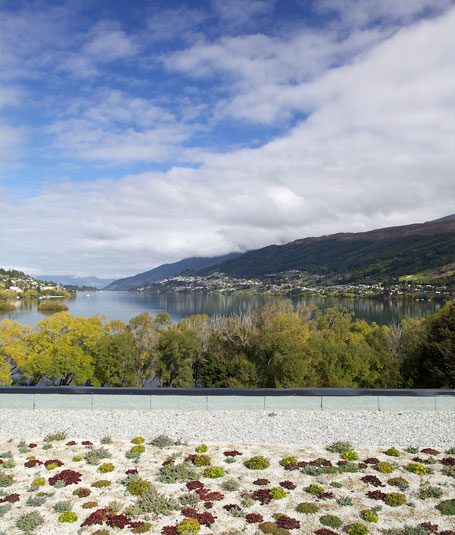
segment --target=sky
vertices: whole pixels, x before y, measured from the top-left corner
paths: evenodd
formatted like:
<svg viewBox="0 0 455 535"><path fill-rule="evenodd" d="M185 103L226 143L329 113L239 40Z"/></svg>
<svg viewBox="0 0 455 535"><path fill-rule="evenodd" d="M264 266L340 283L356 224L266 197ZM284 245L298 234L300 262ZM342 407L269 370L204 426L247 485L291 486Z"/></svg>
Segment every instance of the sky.
<svg viewBox="0 0 455 535"><path fill-rule="evenodd" d="M354 232L436 219L455 212L455 144L454 133L455 61L455 9L450 0L133 0L0 0L1 78L0 105L0 266L37 274L65 274L77 276L124 277L191 256L214 256L338 232Z"/></svg>

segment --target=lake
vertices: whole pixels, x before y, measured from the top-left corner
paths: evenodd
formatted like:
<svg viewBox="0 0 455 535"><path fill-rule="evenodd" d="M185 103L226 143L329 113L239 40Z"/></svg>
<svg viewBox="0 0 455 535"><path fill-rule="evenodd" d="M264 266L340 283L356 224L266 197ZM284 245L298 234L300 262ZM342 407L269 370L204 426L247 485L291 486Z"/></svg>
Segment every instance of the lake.
<svg viewBox="0 0 455 535"><path fill-rule="evenodd" d="M185 294L179 293L169 294L134 293L122 291L103 292L78 292L76 298L64 300L73 316L87 317L101 315L109 319L118 319L125 322L145 311L155 315L160 312L167 312L173 321L179 321L181 318L196 314L206 314L210 316L218 314L227 315L238 312L259 308L267 302L281 299L278 297L261 295L235 296ZM337 306L345 308L355 313L356 318L380 324L387 324L411 317L421 318L434 313L443 305L439 302L421 301L406 301L392 300L382 301L370 299L326 298L320 296L299 297L292 300L308 305L314 304L321 308ZM0 312L0 320L9 319L33 326L47 316L37 310L37 301L17 301L17 310L10 312Z"/></svg>

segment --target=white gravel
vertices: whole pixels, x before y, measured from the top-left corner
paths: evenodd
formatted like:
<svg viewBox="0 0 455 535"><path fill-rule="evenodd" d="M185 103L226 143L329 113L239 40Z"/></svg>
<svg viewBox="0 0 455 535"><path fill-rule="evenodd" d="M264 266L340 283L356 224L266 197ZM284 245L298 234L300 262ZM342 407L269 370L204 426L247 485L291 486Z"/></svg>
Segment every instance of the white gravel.
<svg viewBox="0 0 455 535"><path fill-rule="evenodd" d="M141 411L61 410L12 410L2 409L0 413L0 436L14 438L42 438L48 433L65 430L70 439L98 439L108 435L117 440L124 440L139 435L150 438L163 434L189 442L256 444L283 444L324 445L337 440L347 440L355 446L402 446L437 447L442 448L455 447L455 412L414 411L287 411L201 411L163 410Z"/></svg>

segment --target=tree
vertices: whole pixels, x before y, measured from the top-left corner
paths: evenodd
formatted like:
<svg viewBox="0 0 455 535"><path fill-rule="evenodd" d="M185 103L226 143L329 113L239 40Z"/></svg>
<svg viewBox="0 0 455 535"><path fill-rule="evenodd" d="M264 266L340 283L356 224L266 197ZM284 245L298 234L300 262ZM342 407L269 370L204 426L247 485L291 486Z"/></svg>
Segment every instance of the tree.
<svg viewBox="0 0 455 535"><path fill-rule="evenodd" d="M426 334L424 338L422 349L422 373L421 380L424 385L431 388L447 388L451 389L455 388L455 303L449 303L436 313L425 320L425 326Z"/></svg>

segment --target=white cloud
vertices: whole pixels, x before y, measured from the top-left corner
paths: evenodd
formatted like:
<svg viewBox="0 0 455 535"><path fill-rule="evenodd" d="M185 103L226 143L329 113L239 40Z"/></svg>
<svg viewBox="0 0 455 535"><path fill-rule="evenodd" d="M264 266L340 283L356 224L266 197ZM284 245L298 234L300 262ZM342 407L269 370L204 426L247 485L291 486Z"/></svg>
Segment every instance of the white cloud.
<svg viewBox="0 0 455 535"><path fill-rule="evenodd" d="M201 38L193 47L167 57L167 67L192 78L205 77L214 83L222 81L223 96L210 120L233 118L247 122L276 124L301 114L288 131L260 147L213 154L200 147L188 150L199 157L200 167L195 169L174 166L167 172L129 175L119 180L107 179L84 183L67 181L48 188L14 206L2 206L3 221L8 221L8 232L3 232L1 250L10 265L53 266L55 272L68 273L81 271L100 276L126 276L185 256L221 254L238 249L249 249L304 237L343 231L357 231L436 218L453 212L453 171L455 162L450 137L453 130L453 39L454 9L440 17L421 21L400 30L362 28L341 39L337 32L297 31L285 38L252 35L223 38L213 43ZM178 157L195 130L177 117L177 111L152 99L132 96L123 91L102 89L62 104L57 116L46 130L50 148L78 162L155 162ZM90 58L79 70L99 69L97 51L103 50L102 31L80 41L78 58ZM135 52L133 40L118 50L127 58ZM112 39L124 39L121 30L109 26ZM198 100L187 91L189 109Z"/></svg>

